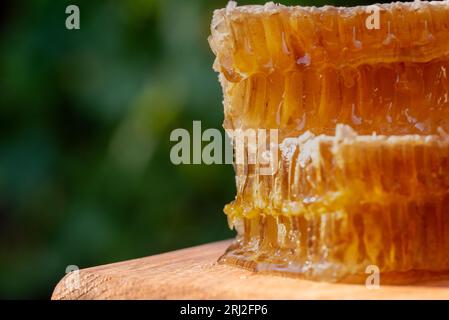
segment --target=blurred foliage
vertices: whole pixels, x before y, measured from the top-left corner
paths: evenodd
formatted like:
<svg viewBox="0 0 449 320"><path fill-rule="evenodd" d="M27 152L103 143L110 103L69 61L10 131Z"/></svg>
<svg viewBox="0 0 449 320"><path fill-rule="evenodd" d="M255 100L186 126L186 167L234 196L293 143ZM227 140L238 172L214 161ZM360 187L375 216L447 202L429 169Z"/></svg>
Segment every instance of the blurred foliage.
<svg viewBox="0 0 449 320"><path fill-rule="evenodd" d="M32 0L2 2L0 9L0 102L0 298L48 298L54 286L65 273L66 266L73 264L80 268L143 256L231 237L222 208L235 194L232 166L226 165L194 165L174 166L169 159L170 146L169 135L174 128L192 128L192 120L201 120L204 128L221 128L222 118L221 92L216 75L212 70L213 56L208 47L207 38L213 9L225 6L227 1L196 0L70 1ZM81 14L81 30L65 29L65 7L70 4L78 4ZM283 4L329 4L348 5L363 2L357 1L284 1ZM239 1L240 5L258 1Z"/></svg>

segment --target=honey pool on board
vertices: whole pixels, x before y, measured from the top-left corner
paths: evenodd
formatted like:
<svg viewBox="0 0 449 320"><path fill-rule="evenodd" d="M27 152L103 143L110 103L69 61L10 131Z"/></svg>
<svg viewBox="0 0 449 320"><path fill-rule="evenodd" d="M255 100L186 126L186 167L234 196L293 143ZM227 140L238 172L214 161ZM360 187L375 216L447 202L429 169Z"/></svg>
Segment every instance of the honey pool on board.
<svg viewBox="0 0 449 320"><path fill-rule="evenodd" d="M380 28L368 29L365 21L373 11L365 7L335 8L287 7L270 3L263 6L237 6L231 1L227 8L215 11L209 41L216 58L213 68L218 72L224 95L225 129L277 129L279 133L279 155L273 175L260 175L259 165L236 165L237 196L225 209L230 226L237 230L237 239L220 260L256 270L288 272L312 279L331 281L344 281L364 274L367 266L375 265L394 282L407 282L445 274L449 269L449 134L449 2L421 2L378 5Z"/></svg>

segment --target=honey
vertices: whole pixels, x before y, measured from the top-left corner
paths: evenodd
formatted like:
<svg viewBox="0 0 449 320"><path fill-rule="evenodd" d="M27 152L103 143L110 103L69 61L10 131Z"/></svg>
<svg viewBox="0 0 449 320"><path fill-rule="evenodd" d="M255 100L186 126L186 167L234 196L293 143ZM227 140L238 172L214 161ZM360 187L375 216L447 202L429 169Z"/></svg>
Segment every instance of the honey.
<svg viewBox="0 0 449 320"><path fill-rule="evenodd" d="M318 280L335 281L350 281L364 274L367 266L374 265L393 282L408 282L438 276L449 271L449 69L449 2L395 3L375 6L374 10L379 10L379 28L369 29L365 23L372 7L337 8L287 7L270 3L263 6L237 6L231 1L227 8L215 11L209 41L216 58L214 66L224 91L225 129L277 129L279 133L278 158L272 175L261 175L257 165L236 165L237 198L224 208L230 225L238 231L237 240L220 260L256 270L279 271Z"/></svg>

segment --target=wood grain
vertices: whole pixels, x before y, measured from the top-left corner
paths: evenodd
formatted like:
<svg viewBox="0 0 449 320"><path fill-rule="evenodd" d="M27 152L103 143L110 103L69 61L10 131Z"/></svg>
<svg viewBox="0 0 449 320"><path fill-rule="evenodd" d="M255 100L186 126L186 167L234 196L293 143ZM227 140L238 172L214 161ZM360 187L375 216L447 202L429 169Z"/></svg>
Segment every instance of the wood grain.
<svg viewBox="0 0 449 320"><path fill-rule="evenodd" d="M52 299L449 299L449 280L418 285L406 286L391 286L381 285L380 289L370 290L363 285L334 284L315 282L276 275L255 273L244 269L215 263L230 243L231 240L227 240L143 258L90 268L80 270L79 273L73 272L65 276L58 284L53 292ZM75 285L78 278L79 288Z"/></svg>

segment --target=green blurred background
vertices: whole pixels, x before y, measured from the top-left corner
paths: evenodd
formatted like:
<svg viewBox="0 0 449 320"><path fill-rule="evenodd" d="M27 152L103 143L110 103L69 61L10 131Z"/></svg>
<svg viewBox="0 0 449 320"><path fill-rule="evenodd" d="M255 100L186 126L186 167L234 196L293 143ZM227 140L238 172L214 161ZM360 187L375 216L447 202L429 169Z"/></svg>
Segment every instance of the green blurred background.
<svg viewBox="0 0 449 320"><path fill-rule="evenodd" d="M173 165L170 161L170 132L176 128L192 129L192 120L202 120L202 128L220 128L223 119L221 102L222 96L216 75L212 70L213 57L207 42L212 11L226 5L226 1L196 0L63 1L32 0L28 1L1 1L0 9L0 298L49 298L55 285L64 276L67 265L76 265L81 268L149 255L180 248L232 237L222 210L224 204L232 200L235 192L232 166L226 165ZM81 30L65 29L65 9L71 3L80 7ZM374 1L282 1L283 4L328 4L349 5ZM239 1L239 4L264 3L260 1Z"/></svg>

